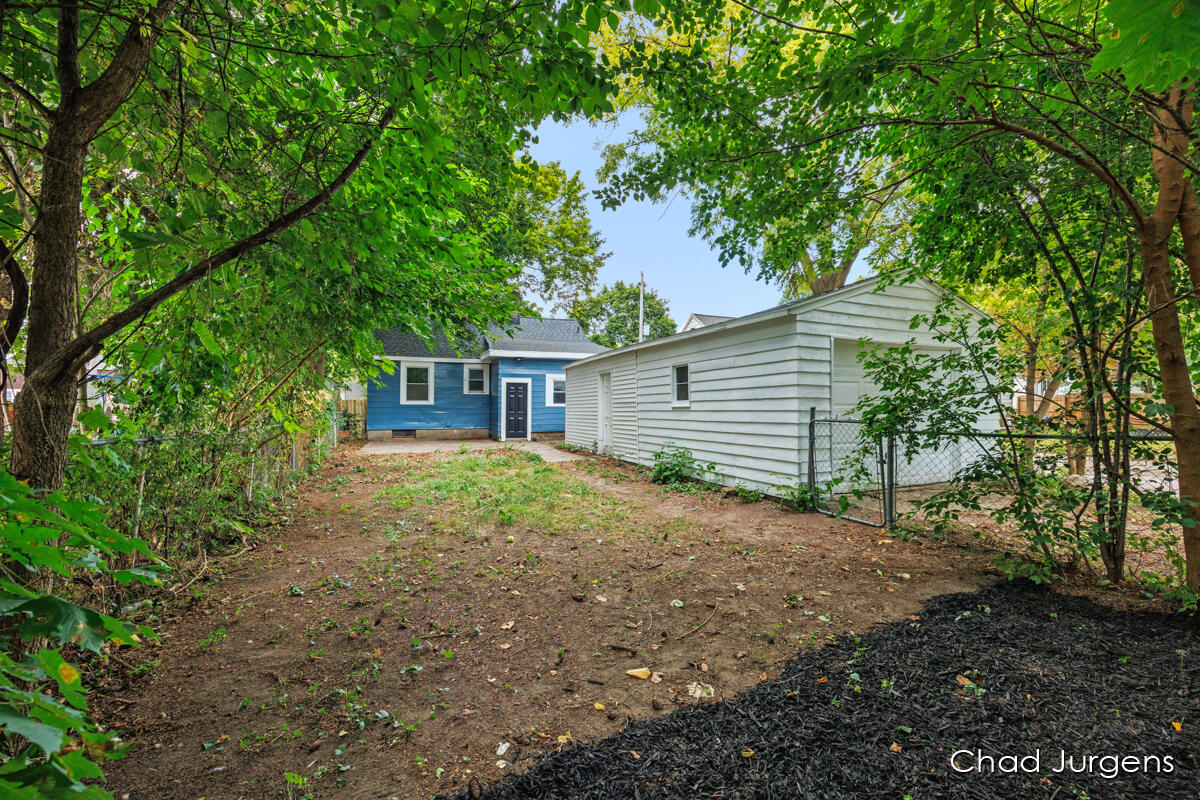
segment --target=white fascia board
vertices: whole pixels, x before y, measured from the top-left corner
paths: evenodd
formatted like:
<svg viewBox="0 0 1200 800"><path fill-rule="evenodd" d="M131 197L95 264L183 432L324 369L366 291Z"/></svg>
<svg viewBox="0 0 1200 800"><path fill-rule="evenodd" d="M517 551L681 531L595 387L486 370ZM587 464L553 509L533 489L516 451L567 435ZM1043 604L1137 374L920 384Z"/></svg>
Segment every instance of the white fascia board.
<svg viewBox="0 0 1200 800"><path fill-rule="evenodd" d="M495 350L490 349L483 354L483 360L492 360L503 357L514 358L563 359L576 360L599 354L583 353L561 352L531 351L517 351Z"/></svg>
<svg viewBox="0 0 1200 800"><path fill-rule="evenodd" d="M387 360L399 362L403 361L433 363L455 363L472 364L476 365L485 363L483 359L441 358L418 356L398 356L385 355L375 357L379 360Z"/></svg>

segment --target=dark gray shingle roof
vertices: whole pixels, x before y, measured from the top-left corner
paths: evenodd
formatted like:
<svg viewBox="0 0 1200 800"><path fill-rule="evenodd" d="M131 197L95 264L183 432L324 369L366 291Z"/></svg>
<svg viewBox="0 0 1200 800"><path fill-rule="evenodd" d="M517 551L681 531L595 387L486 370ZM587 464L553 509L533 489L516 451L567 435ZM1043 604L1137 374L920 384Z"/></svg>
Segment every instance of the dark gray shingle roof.
<svg viewBox="0 0 1200 800"><path fill-rule="evenodd" d="M575 319L542 319L522 316L515 324L510 325L511 335L500 325L490 325L486 335L479 335L456 349L440 330L435 334L432 350L418 335L401 328L375 330L375 335L382 342L386 356L420 358L477 358L488 348L496 351L589 354L604 352L608 349L589 340Z"/></svg>
<svg viewBox="0 0 1200 800"><path fill-rule="evenodd" d="M420 358L477 358L483 353L484 343L482 335L477 335L470 341L459 344L457 350L442 331L437 331L432 342L433 349L417 335L401 328L375 329L375 335L383 345L386 356Z"/></svg>
<svg viewBox="0 0 1200 800"><path fill-rule="evenodd" d="M510 333L506 333L501 326L491 325L487 337L489 348L498 351L529 351L553 353L582 353L593 354L603 352L608 349L589 340L577 321L572 319L520 317Z"/></svg>

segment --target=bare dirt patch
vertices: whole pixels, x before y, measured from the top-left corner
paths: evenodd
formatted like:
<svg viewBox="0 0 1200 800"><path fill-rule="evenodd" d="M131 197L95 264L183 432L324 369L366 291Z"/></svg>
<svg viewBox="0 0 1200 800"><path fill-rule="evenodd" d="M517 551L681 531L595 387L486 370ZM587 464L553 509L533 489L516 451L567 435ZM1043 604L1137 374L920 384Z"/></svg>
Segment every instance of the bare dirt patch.
<svg viewBox="0 0 1200 800"><path fill-rule="evenodd" d="M813 514L793 514L767 502L748 504L710 492L684 496L647 484L638 470L601 458L551 466L520 452L361 457L344 448L308 487L270 543L225 564L223 577L204 586L191 603L162 611L161 642L129 657L143 673L104 688L94 700L102 718L136 744L126 758L110 765L108 786L118 798L421 797L493 781L544 751L618 732L630 718L652 717L695 701L689 690L725 698L774 676L799 648L820 645L917 612L929 596L975 589L996 579L988 554L955 544L885 539L878 530ZM626 674L644 668L649 679Z"/></svg>

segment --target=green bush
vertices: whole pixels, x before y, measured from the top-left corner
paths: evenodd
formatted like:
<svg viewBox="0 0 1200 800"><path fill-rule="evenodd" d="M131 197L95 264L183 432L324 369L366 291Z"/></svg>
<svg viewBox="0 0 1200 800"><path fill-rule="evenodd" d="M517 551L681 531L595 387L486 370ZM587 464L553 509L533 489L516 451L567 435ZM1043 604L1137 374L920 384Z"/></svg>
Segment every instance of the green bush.
<svg viewBox="0 0 1200 800"><path fill-rule="evenodd" d="M816 498L806 483L798 480L790 484L785 484L777 487L776 492L781 501L781 507L803 512L808 512L816 509Z"/></svg>
<svg viewBox="0 0 1200 800"><path fill-rule="evenodd" d="M697 480L702 480L704 475L713 475L716 470L715 464L698 462L689 449L668 443L653 453L654 463L651 470L651 481L674 488L686 485Z"/></svg>
<svg viewBox="0 0 1200 800"><path fill-rule="evenodd" d="M752 504L758 502L762 499L763 494L760 490L747 487L744 483L739 482L732 489L733 493L743 502Z"/></svg>
<svg viewBox="0 0 1200 800"><path fill-rule="evenodd" d="M6 757L0 765L0 796L38 800L71 796L99 798L112 796L106 791L83 783L104 777L97 760L119 757L120 745L115 732L102 730L87 715L86 691L80 670L64 658L64 647L78 654L99 654L104 647L139 644L139 636L153 636L148 628L129 625L72 601L68 594L78 579L104 577L120 583L157 582L157 562L144 542L106 527L101 509L58 492L40 493L30 489L6 471L0 471L1 525L0 558L7 568L0 580L0 628L4 651L0 652L0 724ZM115 569L110 564L117 556L140 555L151 567Z"/></svg>

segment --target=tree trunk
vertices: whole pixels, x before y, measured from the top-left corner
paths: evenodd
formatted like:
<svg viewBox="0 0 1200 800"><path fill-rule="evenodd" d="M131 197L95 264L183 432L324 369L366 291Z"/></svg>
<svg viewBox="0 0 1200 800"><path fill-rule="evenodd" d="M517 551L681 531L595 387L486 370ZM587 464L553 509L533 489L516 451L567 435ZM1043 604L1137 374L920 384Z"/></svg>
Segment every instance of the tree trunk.
<svg viewBox="0 0 1200 800"><path fill-rule="evenodd" d="M66 116L52 124L46 142L38 224L34 236L35 249L31 283L32 287L26 329L26 384L15 401L11 469L14 475L36 488L53 489L62 486L65 471L67 443L75 411L77 369L69 370L47 381L37 379L36 370L53 353L75 337L77 286L76 256L82 218L81 205L86 140L80 141L72 117Z"/></svg>
<svg viewBox="0 0 1200 800"><path fill-rule="evenodd" d="M1157 109L1155 117L1153 165L1158 184L1158 197L1152 214L1145 219L1139 232L1140 255L1153 341L1160 371L1164 401L1172 408L1171 423L1175 444L1180 496L1185 517L1200 521L1200 415L1185 353L1169 249L1170 237L1180 217L1190 185L1179 158L1186 156L1190 145L1188 133L1178 122L1190 127L1192 115L1191 100L1177 87L1169 98L1178 114L1174 115L1164 108ZM1188 587L1200 590L1200 523L1183 527L1184 552ZM1189 225L1181 223L1186 240Z"/></svg>
<svg viewBox="0 0 1200 800"><path fill-rule="evenodd" d="M1180 498L1186 504L1192 504L1191 510L1185 510L1185 516L1200 520L1200 514L1195 505L1200 499L1200 415L1186 360L1177 304L1173 302L1174 296L1167 243L1170 231L1159 234L1152 218L1141 236L1142 269L1151 315L1153 341L1160 370L1164 401L1172 407L1171 421L1176 451ZM1188 586L1200 590L1200 525L1183 528L1184 549Z"/></svg>

